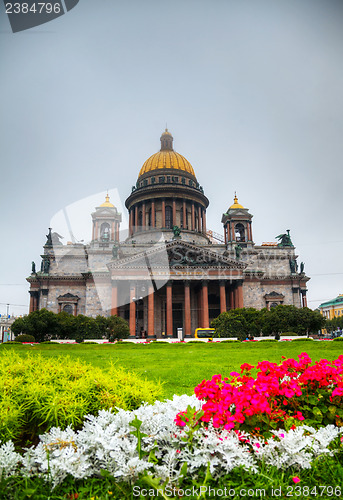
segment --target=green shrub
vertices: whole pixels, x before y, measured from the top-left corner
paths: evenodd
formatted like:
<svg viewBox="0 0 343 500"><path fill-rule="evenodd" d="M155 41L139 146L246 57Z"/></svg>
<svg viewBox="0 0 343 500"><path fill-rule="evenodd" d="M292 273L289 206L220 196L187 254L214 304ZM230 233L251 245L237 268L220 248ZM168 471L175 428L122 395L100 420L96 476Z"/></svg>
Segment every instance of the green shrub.
<svg viewBox="0 0 343 500"><path fill-rule="evenodd" d="M233 340L229 339L225 339L227 340L222 340L219 342L224 343L241 343L241 341L239 340L231 339Z"/></svg>
<svg viewBox="0 0 343 500"><path fill-rule="evenodd" d="M40 342L40 344L55 344L60 345L60 343L55 341L42 341L44 342Z"/></svg>
<svg viewBox="0 0 343 500"><path fill-rule="evenodd" d="M332 339L336 342L337 341L343 341L343 337L339 337Z"/></svg>
<svg viewBox="0 0 343 500"><path fill-rule="evenodd" d="M292 332L284 332L280 335L285 336L299 336L298 333Z"/></svg>
<svg viewBox="0 0 343 500"><path fill-rule="evenodd" d="M25 343L35 342L35 337L31 335L27 334L21 334L17 336L16 335L15 340L16 342Z"/></svg>
<svg viewBox="0 0 343 500"><path fill-rule="evenodd" d="M0 440L5 441L11 438L22 443L34 441L40 433L44 432L54 426L65 428L70 425L74 428L80 427L86 414L97 414L100 409L119 408L130 410L137 408L144 402L153 403L162 396L162 387L161 383L144 380L135 374L113 365L106 371L67 356L56 358L44 358L40 355L22 357L13 350L3 350L0 360Z"/></svg>
<svg viewBox="0 0 343 500"><path fill-rule="evenodd" d="M312 338L308 338L307 337L303 338L298 338L293 340L294 342L298 341L302 342L307 341L311 341L312 343L313 339Z"/></svg>
<svg viewBox="0 0 343 500"><path fill-rule="evenodd" d="M276 343L274 342L278 342L278 340L274 339L262 339L258 341L259 343L263 342L262 343L272 342Z"/></svg>

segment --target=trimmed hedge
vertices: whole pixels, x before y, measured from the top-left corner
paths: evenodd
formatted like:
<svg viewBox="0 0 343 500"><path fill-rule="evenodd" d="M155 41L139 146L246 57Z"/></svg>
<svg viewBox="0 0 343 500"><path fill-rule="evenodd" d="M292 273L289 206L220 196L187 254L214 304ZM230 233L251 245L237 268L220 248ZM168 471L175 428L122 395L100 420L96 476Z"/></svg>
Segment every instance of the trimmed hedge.
<svg viewBox="0 0 343 500"><path fill-rule="evenodd" d="M35 338L33 335L25 334L21 334L15 337L15 339L16 342L26 343L35 342Z"/></svg>

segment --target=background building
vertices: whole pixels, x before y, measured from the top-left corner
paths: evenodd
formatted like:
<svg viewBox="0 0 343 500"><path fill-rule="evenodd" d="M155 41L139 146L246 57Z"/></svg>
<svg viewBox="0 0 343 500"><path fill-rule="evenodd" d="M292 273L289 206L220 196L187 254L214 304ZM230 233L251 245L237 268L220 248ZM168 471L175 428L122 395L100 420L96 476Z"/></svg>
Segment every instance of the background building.
<svg viewBox="0 0 343 500"><path fill-rule="evenodd" d="M2 315L4 316L0 316L0 342L6 342L12 340L14 340L14 335L11 330L11 326L15 320L16 319L14 316L6 315Z"/></svg>
<svg viewBox="0 0 343 500"><path fill-rule="evenodd" d="M247 208L240 204L235 193L234 202L222 216L223 235L216 235L206 227L206 213L209 202L190 162L173 149L173 138L167 128L161 137L161 149L146 160L139 172L137 181L125 203L129 214L129 232L124 241L120 241L121 215L107 197L104 203L97 207L92 215L92 241L88 244L62 244L60 235L49 230L39 272L33 266L31 275L28 279L30 286L30 312L45 307L55 312L65 311L75 315L80 313L92 316L99 314L117 314L129 321L131 336L143 330L150 334L176 336L177 328L182 327L186 336L192 336L197 327L208 327L212 319L227 309L241 307L270 308L280 304L289 304L299 307L306 306L307 280L302 262L298 267L296 252L288 230L276 237L279 242L256 245L253 239L252 215Z"/></svg>
<svg viewBox="0 0 343 500"><path fill-rule="evenodd" d="M323 316L328 319L330 320L336 317L343 317L343 294L341 294L337 297L329 301L322 303L318 308Z"/></svg>

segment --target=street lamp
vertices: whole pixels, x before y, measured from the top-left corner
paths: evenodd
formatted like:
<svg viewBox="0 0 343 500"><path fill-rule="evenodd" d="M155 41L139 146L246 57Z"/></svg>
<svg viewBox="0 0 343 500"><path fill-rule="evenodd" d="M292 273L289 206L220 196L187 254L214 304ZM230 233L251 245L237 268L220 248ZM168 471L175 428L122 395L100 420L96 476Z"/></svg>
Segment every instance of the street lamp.
<svg viewBox="0 0 343 500"><path fill-rule="evenodd" d="M136 326L135 324L136 339L140 338L139 337L138 326L138 306L141 300L142 301L143 301L143 297L137 297L139 298L133 297L133 299L132 299L136 306Z"/></svg>

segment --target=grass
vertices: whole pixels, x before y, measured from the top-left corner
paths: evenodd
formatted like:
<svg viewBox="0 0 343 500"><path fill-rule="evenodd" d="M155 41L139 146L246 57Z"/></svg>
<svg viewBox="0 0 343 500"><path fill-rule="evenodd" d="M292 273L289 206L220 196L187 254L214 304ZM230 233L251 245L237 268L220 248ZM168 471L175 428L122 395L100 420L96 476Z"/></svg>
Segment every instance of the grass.
<svg viewBox="0 0 343 500"><path fill-rule="evenodd" d="M67 355L75 359L79 358L98 367L107 369L112 362L129 370L134 371L150 380L164 382L164 398L170 398L175 394L193 394L195 386L205 379L210 379L212 375L220 373L224 376L228 376L231 371L238 371L241 364L246 362L255 365L260 361L267 360L278 363L283 355L288 358L296 358L302 352L307 352L313 362L325 357L329 360L336 359L343 351L343 346L338 342L329 341L321 342L298 342L260 343L256 342L246 343L210 343L160 344L156 343L148 344L134 344L128 343L105 345L86 344L72 345L46 345L0 345L0 357L3 350L13 349L22 356L38 353L46 357L55 357Z"/></svg>

